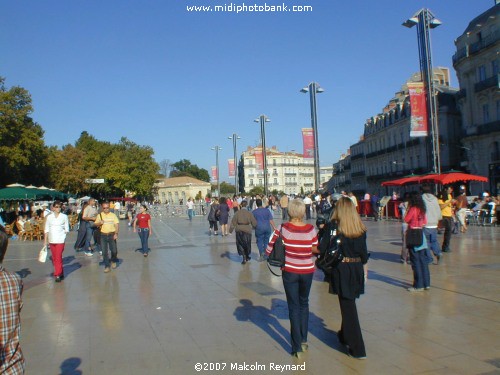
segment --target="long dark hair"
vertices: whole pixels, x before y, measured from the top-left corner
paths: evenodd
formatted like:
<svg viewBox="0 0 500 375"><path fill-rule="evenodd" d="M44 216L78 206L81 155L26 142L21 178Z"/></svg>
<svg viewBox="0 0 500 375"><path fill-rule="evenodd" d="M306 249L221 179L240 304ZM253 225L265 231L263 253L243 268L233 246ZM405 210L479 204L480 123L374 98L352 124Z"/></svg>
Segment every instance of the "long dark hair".
<svg viewBox="0 0 500 375"><path fill-rule="evenodd" d="M426 213L426 207L421 195L417 191L413 191L410 193L409 202L409 207L415 207L419 209L422 213Z"/></svg>

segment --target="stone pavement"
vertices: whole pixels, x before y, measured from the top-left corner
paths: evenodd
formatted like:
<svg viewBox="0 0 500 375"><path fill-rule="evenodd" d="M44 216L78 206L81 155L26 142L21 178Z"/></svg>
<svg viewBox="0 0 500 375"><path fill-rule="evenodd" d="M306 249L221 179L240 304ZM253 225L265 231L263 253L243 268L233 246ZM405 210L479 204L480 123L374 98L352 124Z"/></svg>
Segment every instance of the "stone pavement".
<svg viewBox="0 0 500 375"><path fill-rule="evenodd" d="M27 374L222 374L250 373L271 374L278 372L300 374L500 374L500 229L496 227L471 227L467 234L453 235L452 252L444 255L441 264L431 266L431 291L411 294L405 290L412 282L412 268L399 262L401 224L395 221L367 222L369 249L372 253L366 294L357 301L368 359L361 361L349 358L333 333L339 329L341 319L336 296L330 295L319 271L315 275L310 297L310 319L309 350L304 359L297 361L290 356L288 312L281 279L272 275L264 264L253 260L243 267L236 253L234 234L228 237L208 237L208 222L198 215L191 223L185 218L154 219L150 256L146 259L138 252L139 238L123 221L118 242L120 263L117 269L106 275L97 255L90 258L73 250L76 232L69 235L64 256L66 280L56 284L50 276L53 266L36 262L40 242L11 241L4 265L7 269L18 272L24 279L21 345L27 361ZM258 253L254 242L253 254Z"/></svg>

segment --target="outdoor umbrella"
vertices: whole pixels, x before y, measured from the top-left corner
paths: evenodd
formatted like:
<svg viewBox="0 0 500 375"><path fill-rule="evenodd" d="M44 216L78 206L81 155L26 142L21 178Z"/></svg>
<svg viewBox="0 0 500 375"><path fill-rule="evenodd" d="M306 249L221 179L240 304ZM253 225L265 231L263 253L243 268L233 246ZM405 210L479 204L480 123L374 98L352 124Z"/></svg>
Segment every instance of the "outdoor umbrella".
<svg viewBox="0 0 500 375"><path fill-rule="evenodd" d="M406 177L394 180L386 181L381 184L383 186L402 186L408 184L412 184L419 183L421 178L421 176L420 176L411 175Z"/></svg>
<svg viewBox="0 0 500 375"><path fill-rule="evenodd" d="M421 182L435 182L444 185L450 184L456 182L476 181L483 182L488 182L488 178L482 176L469 174L462 172L449 172L451 173L435 174L431 174L421 177Z"/></svg>
<svg viewBox="0 0 500 375"><path fill-rule="evenodd" d="M28 189L24 187L8 187L0 190L0 200L35 200L40 195L37 189Z"/></svg>

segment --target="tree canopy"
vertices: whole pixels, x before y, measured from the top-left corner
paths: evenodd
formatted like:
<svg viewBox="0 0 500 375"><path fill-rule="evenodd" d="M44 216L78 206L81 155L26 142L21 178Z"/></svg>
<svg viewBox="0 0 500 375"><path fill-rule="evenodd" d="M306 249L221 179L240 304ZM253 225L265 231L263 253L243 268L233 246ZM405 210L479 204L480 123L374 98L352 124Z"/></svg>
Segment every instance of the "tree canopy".
<svg viewBox="0 0 500 375"><path fill-rule="evenodd" d="M210 177L208 172L206 169L200 168L196 165L191 163L188 159L183 159L175 163L171 164L171 168L173 169L170 174L170 177L188 176L193 177L202 181L210 182Z"/></svg>
<svg viewBox="0 0 500 375"><path fill-rule="evenodd" d="M33 111L31 96L27 90L17 86L6 89L5 84L5 79L0 76L0 179L6 183L20 182L41 185L46 183L48 169L47 162L47 149L43 141L44 132L41 126L33 121L30 116Z"/></svg>

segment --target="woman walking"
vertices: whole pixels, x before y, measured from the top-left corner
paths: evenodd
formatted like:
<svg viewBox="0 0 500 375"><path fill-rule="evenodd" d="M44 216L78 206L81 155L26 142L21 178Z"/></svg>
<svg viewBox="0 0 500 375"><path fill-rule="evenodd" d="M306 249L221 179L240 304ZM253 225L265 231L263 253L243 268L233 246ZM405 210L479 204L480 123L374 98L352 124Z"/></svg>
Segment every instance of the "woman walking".
<svg viewBox="0 0 500 375"><path fill-rule="evenodd" d="M228 223L230 209L228 205L225 197L221 197L220 199L219 210L220 214L219 218L219 222L221 226L221 235L223 236L227 236L228 234L227 222Z"/></svg>
<svg viewBox="0 0 500 375"><path fill-rule="evenodd" d="M263 261L265 257L264 255L271 234L275 227L273 216L267 208L262 207L263 205L262 201L259 197L255 202L257 207L252 213L258 223L255 229L256 240L260 257L259 257L258 261Z"/></svg>
<svg viewBox="0 0 500 375"><path fill-rule="evenodd" d="M305 210L305 205L301 199L295 199L288 204L289 222L282 224L279 228L275 229L266 250L266 255L269 256L277 238L281 236L285 245L285 265L282 271L282 278L288 304L291 335L292 356L299 358L308 347L307 343L309 310L309 296L315 267L312 260L312 253L318 253L317 247L318 241L316 231L313 225L304 222Z"/></svg>
<svg viewBox="0 0 500 375"><path fill-rule="evenodd" d="M135 218L133 222L133 231L135 232L137 231L141 241L142 252L144 257L147 257L149 252L148 241L149 236L152 234L151 217L148 212L147 206L143 203L140 207L140 212Z"/></svg>
<svg viewBox="0 0 500 375"><path fill-rule="evenodd" d="M340 197L331 218L337 224L337 230L340 236L340 244L343 257L342 262L333 270L330 282L330 293L338 295L342 319L341 328L337 335L340 343L346 346L349 355L357 359L366 359L366 353L357 311L356 300L364 291L364 286L366 277L368 256L366 241L366 228L362 222L354 204L349 197Z"/></svg>
<svg viewBox="0 0 500 375"><path fill-rule="evenodd" d="M214 198L211 204L207 220L209 221L209 235L212 235L212 230L214 235L218 235L218 218L220 214L219 207L219 202L217 198Z"/></svg>
<svg viewBox="0 0 500 375"><path fill-rule="evenodd" d="M424 246L419 248L409 247L409 252L414 276L413 287L407 289L412 292L418 292L430 289L430 275L426 253L424 250ZM412 192L410 195L408 210L404 220L408 225L408 229L422 229L427 224L426 207L421 195L416 192Z"/></svg>
<svg viewBox="0 0 500 375"><path fill-rule="evenodd" d="M237 249L238 253L243 259L241 263L244 264L251 259L250 254L251 254L251 250L252 230L257 226L257 222L255 218L249 210L245 209L247 205L247 201L243 201L241 204L241 209L236 212L232 219L230 230L230 234L234 229L236 232L236 241Z"/></svg>
<svg viewBox="0 0 500 375"><path fill-rule="evenodd" d="M64 278L62 255L64 249L66 236L69 231L69 221L67 215L61 213L61 201L54 201L52 208L53 212L46 216L44 232L45 233L44 240L44 246L50 245L50 247L54 269L55 282L61 282Z"/></svg>

